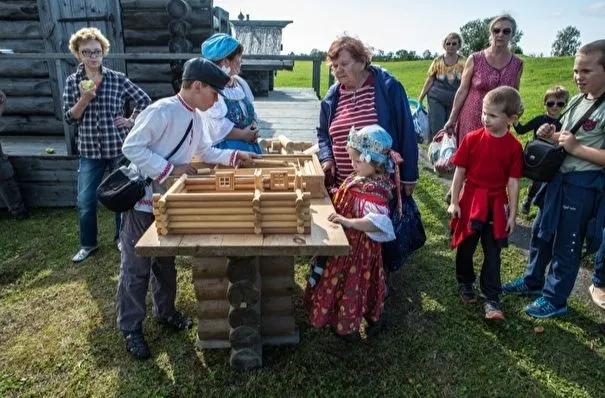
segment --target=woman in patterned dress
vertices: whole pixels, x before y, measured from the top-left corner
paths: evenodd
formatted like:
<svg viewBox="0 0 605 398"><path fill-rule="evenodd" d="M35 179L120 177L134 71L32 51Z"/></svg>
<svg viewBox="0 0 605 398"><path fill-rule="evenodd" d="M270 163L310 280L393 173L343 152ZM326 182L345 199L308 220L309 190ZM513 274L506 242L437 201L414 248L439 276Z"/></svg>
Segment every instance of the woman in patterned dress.
<svg viewBox="0 0 605 398"><path fill-rule="evenodd" d="M466 134L482 127L481 120L482 104L483 98L488 91L500 86L510 86L518 90L523 69L523 61L512 53L509 48L510 41L516 32L516 21L509 15L502 15L493 19L489 25L490 35L490 46L469 56L465 65L461 83L456 93L451 114L444 127L449 134L454 133L459 144Z"/></svg>

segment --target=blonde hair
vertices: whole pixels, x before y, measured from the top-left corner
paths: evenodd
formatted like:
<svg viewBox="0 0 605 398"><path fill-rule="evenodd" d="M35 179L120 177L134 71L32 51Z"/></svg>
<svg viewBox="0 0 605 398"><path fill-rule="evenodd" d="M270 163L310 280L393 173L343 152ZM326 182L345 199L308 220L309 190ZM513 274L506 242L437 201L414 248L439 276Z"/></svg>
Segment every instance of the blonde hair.
<svg viewBox="0 0 605 398"><path fill-rule="evenodd" d="M599 63L605 70L605 40L602 39L588 43L583 46L578 50L578 54L589 55L597 53L601 54L600 55L599 59Z"/></svg>
<svg viewBox="0 0 605 398"><path fill-rule="evenodd" d="M567 102L569 98L569 91L563 86L559 85L556 85L549 87L546 91L544 95L544 102L546 102L547 98L550 97L554 97L557 99L561 99Z"/></svg>
<svg viewBox="0 0 605 398"><path fill-rule="evenodd" d="M84 41L94 40L100 43L104 56L108 53L110 48L110 44L106 37L103 35L99 29L92 27L87 27L79 30L75 33L71 35L69 42L69 50L75 57L79 58L79 48L80 44Z"/></svg>
<svg viewBox="0 0 605 398"><path fill-rule="evenodd" d="M502 110L507 116L520 115L522 111L523 107L519 92L514 88L507 86L500 86L488 92L485 96L483 100L485 104L502 106Z"/></svg>
<svg viewBox="0 0 605 398"><path fill-rule="evenodd" d="M461 48L462 44L462 38L459 34L455 32L451 32L443 39L442 46L445 50L447 40L451 38L452 39L456 39L458 42L458 44Z"/></svg>
<svg viewBox="0 0 605 398"><path fill-rule="evenodd" d="M510 22L512 26L512 31L510 36L511 38L516 34L517 28L517 24L515 20L511 15L507 14L502 14L504 15L497 16L493 18L490 22L489 27L489 31L491 32L493 27L497 22L506 21Z"/></svg>

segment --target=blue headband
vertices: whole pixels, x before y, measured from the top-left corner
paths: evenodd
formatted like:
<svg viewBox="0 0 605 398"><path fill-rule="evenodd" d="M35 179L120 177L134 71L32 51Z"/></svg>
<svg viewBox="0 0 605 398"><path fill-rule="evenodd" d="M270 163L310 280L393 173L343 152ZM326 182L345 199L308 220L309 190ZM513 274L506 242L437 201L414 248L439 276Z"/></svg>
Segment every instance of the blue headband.
<svg viewBox="0 0 605 398"><path fill-rule="evenodd" d="M218 61L224 59L235 51L240 44L234 37L223 33L216 33L203 42L201 46L201 53L203 57L213 61Z"/></svg>

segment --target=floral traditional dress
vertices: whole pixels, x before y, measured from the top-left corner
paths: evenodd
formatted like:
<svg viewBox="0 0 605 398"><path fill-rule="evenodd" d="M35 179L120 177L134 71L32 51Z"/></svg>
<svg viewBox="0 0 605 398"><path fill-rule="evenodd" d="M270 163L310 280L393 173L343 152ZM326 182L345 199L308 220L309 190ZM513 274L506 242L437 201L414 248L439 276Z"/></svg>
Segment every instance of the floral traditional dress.
<svg viewBox="0 0 605 398"><path fill-rule="evenodd" d="M305 299L310 315L310 322L315 327L322 327L330 323L339 335L347 335L359 331L363 318L375 323L381 315L386 291L385 275L382 262L381 242L394 239L393 229L389 216L389 202L392 196L393 184L388 174L365 178L353 174L344 181L334 195L333 201L337 213L348 218L360 218L367 216L381 232L364 232L349 228L344 229L352 249L348 256L329 257L318 284L313 288L307 284Z"/></svg>

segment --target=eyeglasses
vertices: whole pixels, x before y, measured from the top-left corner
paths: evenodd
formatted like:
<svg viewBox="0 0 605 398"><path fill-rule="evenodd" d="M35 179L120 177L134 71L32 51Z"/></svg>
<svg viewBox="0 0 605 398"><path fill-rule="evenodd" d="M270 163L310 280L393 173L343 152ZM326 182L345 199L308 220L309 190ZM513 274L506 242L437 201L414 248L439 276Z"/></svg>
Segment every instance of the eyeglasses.
<svg viewBox="0 0 605 398"><path fill-rule="evenodd" d="M98 49L96 50L89 50L85 49L80 51L82 55L86 57L90 57L95 56L93 57L98 57L102 56L103 52L103 51Z"/></svg>
<svg viewBox="0 0 605 398"><path fill-rule="evenodd" d="M548 108L554 107L556 105L561 108L565 106L566 104L566 102L562 101L556 101L558 102L552 101L548 101L545 103Z"/></svg>
<svg viewBox="0 0 605 398"><path fill-rule="evenodd" d="M512 29L510 28L502 28L504 29L497 28L493 28L492 31L492 33L496 35L502 32L503 35L510 35L512 31Z"/></svg>
<svg viewBox="0 0 605 398"><path fill-rule="evenodd" d="M445 46L457 46L458 44L458 42L447 42L446 41Z"/></svg>

